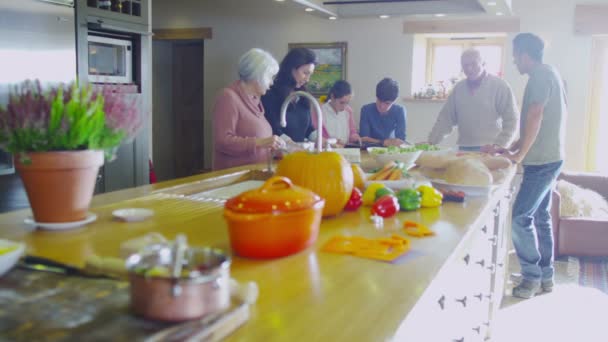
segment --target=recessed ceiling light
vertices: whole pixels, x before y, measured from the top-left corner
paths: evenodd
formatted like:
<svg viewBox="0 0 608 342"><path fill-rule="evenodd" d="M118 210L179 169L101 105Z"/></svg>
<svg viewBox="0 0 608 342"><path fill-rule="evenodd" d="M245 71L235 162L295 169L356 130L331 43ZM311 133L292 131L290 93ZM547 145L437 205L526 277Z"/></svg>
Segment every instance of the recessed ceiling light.
<svg viewBox="0 0 608 342"><path fill-rule="evenodd" d="M379 18L382 19L386 19L390 17L389 15L380 15Z"/></svg>
<svg viewBox="0 0 608 342"><path fill-rule="evenodd" d="M330 16L329 19L330 20L335 20L338 18L334 16Z"/></svg>
<svg viewBox="0 0 608 342"><path fill-rule="evenodd" d="M505 14L502 12L496 12L496 15L499 16L501 16Z"/></svg>
<svg viewBox="0 0 608 342"><path fill-rule="evenodd" d="M447 15L442 13L438 13L434 15L436 16L434 17L444 17Z"/></svg>
<svg viewBox="0 0 608 342"><path fill-rule="evenodd" d="M489 6L495 6L498 4L496 2L492 1L491 1L486 4Z"/></svg>
<svg viewBox="0 0 608 342"><path fill-rule="evenodd" d="M279 2L283 2L286 0L275 0L275 1Z"/></svg>
<svg viewBox="0 0 608 342"><path fill-rule="evenodd" d="M315 10L311 8L310 8L306 8L305 11L307 12L311 12Z"/></svg>

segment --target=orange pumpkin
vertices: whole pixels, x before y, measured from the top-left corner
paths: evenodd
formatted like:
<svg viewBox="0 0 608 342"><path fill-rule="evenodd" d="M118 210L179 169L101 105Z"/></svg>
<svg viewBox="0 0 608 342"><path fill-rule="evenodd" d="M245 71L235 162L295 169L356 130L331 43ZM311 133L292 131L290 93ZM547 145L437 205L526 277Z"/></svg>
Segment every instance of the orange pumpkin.
<svg viewBox="0 0 608 342"><path fill-rule="evenodd" d="M364 182L366 178L366 176L361 168L358 164L351 164L352 172L353 170L354 182L354 187L358 188L359 190L363 191L365 187Z"/></svg>
<svg viewBox="0 0 608 342"><path fill-rule="evenodd" d="M307 188L316 193L324 199L326 203L323 212L324 217L337 215L341 213L351 194L353 187L353 172L348 162L339 154L335 152L323 152L319 153L301 152L295 152L284 157L278 164L276 174L291 179L293 183L299 186Z"/></svg>

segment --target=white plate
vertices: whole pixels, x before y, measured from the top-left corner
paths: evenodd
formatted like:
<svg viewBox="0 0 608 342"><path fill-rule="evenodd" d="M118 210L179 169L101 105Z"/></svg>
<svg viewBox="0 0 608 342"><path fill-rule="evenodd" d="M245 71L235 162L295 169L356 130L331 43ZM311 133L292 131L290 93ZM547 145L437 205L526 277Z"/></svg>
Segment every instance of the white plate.
<svg viewBox="0 0 608 342"><path fill-rule="evenodd" d="M399 162L404 163L407 169L413 167L415 162L422 152L423 151L418 150L410 152L394 153L381 153L383 154L374 153L374 151L383 150L387 150L387 147L370 147L366 149L375 159L376 163L379 167L383 166L390 162Z"/></svg>
<svg viewBox="0 0 608 342"><path fill-rule="evenodd" d="M142 221L154 215L154 211L150 209L140 208L127 208L123 209L119 209L112 212L112 215L116 218L126 222L131 222Z"/></svg>
<svg viewBox="0 0 608 342"><path fill-rule="evenodd" d="M454 184L448 183L443 180L431 179L433 186L437 188L442 190L461 191L465 193L465 195L472 196L488 196L496 187L495 185L487 186L474 186Z"/></svg>
<svg viewBox="0 0 608 342"><path fill-rule="evenodd" d="M29 217L24 220L25 224L36 226L43 229L52 230L63 230L77 228L92 222L97 219L97 215L89 212L85 218L85 219L78 221L59 223L50 223L36 222L33 218Z"/></svg>

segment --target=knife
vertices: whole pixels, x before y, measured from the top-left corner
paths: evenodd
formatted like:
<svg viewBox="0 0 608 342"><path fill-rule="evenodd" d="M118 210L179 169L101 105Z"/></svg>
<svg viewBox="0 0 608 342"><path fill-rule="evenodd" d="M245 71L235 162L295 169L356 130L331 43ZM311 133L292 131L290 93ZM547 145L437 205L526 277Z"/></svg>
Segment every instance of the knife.
<svg viewBox="0 0 608 342"><path fill-rule="evenodd" d="M108 278L107 276L87 271L83 269L65 264L49 259L35 256L27 255L20 260L18 266L25 269L37 271L41 271L65 275L68 276L77 276L91 278Z"/></svg>

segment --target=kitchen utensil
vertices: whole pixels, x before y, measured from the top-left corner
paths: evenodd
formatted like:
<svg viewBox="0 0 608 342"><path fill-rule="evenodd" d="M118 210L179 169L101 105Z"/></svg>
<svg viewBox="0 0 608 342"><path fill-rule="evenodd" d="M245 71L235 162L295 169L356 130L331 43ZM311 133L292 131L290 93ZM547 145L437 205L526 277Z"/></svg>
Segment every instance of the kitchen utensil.
<svg viewBox="0 0 608 342"><path fill-rule="evenodd" d="M186 237L182 234L178 234L176 237L174 247L174 259L172 267L172 277L174 282L171 293L174 298L180 295L182 290L179 284L179 280L181 276L184 254L187 247Z"/></svg>
<svg viewBox="0 0 608 342"><path fill-rule="evenodd" d="M256 282L248 282L240 285L236 280L230 278L230 292L232 299L235 304L232 308L224 312L208 315L199 320L195 320L179 324L163 330L157 333L146 340L147 342L166 341L219 341L246 322L250 317L249 306L256 302L258 294L258 288Z"/></svg>
<svg viewBox="0 0 608 342"><path fill-rule="evenodd" d="M10 270L17 262L25 250L25 245L22 243L8 240L0 239L0 276L1 276Z"/></svg>
<svg viewBox="0 0 608 342"><path fill-rule="evenodd" d="M149 319L175 322L199 318L205 315L220 312L228 308L230 304L229 282L230 276L230 258L220 250L209 248L186 248L184 255L182 269L177 277L169 272L176 261L177 254L172 253L172 247L165 243L146 247L142 252L130 256L127 260L127 268L129 273L131 304L132 309L136 314ZM172 289L178 284L181 290L177 292ZM152 271L166 268L167 272Z"/></svg>
<svg viewBox="0 0 608 342"><path fill-rule="evenodd" d="M110 277L104 274L92 271L93 270L83 269L58 262L46 258L27 255L20 260L18 266L25 269L61 274L68 276L74 276L98 278L103 277Z"/></svg>
<svg viewBox="0 0 608 342"><path fill-rule="evenodd" d="M321 216L325 201L311 191L294 185L290 180L284 177L271 177L261 188L245 192L227 201L225 205L224 216L228 223L229 235L232 248L236 254L244 257L261 258L269 258L280 257L296 253L309 246L316 241L321 220Z"/></svg>

